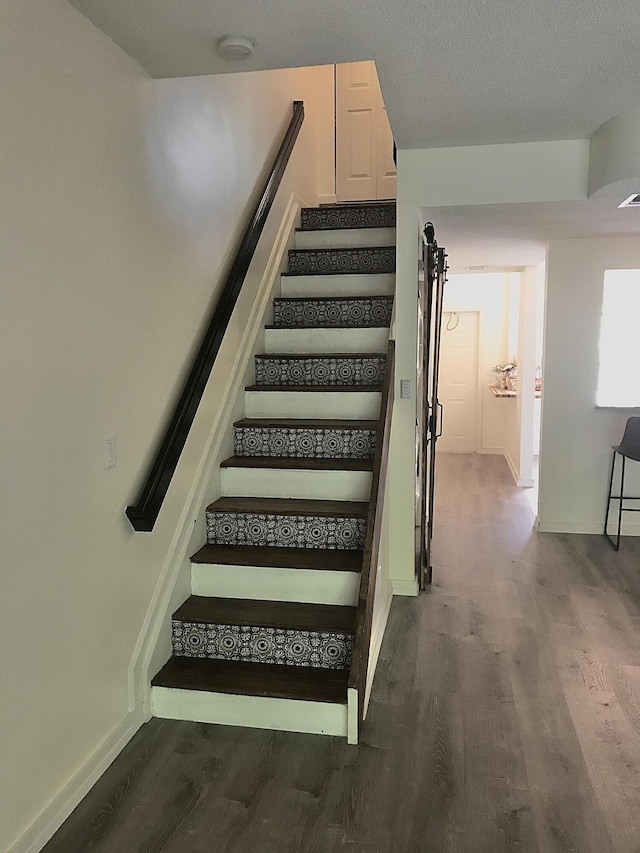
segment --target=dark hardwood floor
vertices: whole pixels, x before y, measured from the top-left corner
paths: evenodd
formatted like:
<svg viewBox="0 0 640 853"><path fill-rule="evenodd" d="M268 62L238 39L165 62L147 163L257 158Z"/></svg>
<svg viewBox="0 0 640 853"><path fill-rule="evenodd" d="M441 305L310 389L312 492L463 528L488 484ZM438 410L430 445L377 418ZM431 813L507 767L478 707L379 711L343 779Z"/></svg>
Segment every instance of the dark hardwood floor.
<svg viewBox="0 0 640 853"><path fill-rule="evenodd" d="M640 853L640 540L626 539L617 555L601 537L532 533L533 517L524 492L513 486L505 462L496 456L440 455L434 551L434 586L418 599L395 598L361 745L352 748L340 739L154 720L144 727L47 846L46 853L233 853L366 853L502 853Z"/></svg>

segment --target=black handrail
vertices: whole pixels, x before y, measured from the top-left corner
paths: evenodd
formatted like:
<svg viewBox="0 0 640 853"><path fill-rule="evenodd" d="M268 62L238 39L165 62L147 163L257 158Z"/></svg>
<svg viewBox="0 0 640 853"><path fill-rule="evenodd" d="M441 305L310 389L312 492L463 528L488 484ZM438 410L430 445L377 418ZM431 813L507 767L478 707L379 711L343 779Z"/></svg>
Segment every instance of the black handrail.
<svg viewBox="0 0 640 853"><path fill-rule="evenodd" d="M219 299L215 307L201 344L156 456L152 464L136 505L127 507L125 512L135 531L152 531L187 438L246 275L304 119L304 106L302 101L294 101L292 118L284 137L270 173L227 276Z"/></svg>

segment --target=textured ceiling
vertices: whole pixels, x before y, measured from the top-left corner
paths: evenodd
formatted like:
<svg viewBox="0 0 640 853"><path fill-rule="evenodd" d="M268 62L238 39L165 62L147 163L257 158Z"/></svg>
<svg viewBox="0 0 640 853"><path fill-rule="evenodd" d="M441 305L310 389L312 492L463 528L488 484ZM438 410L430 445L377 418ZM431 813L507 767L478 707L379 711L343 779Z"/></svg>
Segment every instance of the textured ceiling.
<svg viewBox="0 0 640 853"><path fill-rule="evenodd" d="M401 149L587 137L606 119L637 103L640 91L640 74L636 57L640 23L637 0L473 0L321 0L123 0L72 0L73 4L157 78L375 59L394 134ZM240 64L222 61L213 51L213 41L225 33L249 35L257 40L254 58Z"/></svg>

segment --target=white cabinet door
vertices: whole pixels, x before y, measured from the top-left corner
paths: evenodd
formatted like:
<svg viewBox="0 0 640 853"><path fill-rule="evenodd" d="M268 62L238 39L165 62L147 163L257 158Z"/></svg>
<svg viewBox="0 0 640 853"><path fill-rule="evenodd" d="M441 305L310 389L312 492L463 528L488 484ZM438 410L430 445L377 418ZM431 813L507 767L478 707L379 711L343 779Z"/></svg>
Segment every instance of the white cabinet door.
<svg viewBox="0 0 640 853"><path fill-rule="evenodd" d="M390 126L384 106L374 63L367 61L341 64L336 66L336 180L338 201L352 201L396 198L396 172L393 160L393 140Z"/></svg>
<svg viewBox="0 0 640 853"><path fill-rule="evenodd" d="M443 407L442 434L437 443L437 451L442 452L475 452L476 446L478 383L479 320L478 312L452 312L444 311L442 321L438 398Z"/></svg>

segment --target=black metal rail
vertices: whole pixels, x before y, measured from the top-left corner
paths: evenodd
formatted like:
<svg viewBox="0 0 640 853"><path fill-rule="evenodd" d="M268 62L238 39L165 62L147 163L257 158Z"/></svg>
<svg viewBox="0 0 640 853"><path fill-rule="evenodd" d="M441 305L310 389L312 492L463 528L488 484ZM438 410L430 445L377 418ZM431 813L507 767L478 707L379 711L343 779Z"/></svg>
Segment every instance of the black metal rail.
<svg viewBox="0 0 640 853"><path fill-rule="evenodd" d="M134 530L148 532L153 529L190 430L256 248L304 119L304 106L302 101L294 101L293 115L264 187L230 268L223 287L189 374L136 504L126 508L126 514Z"/></svg>

